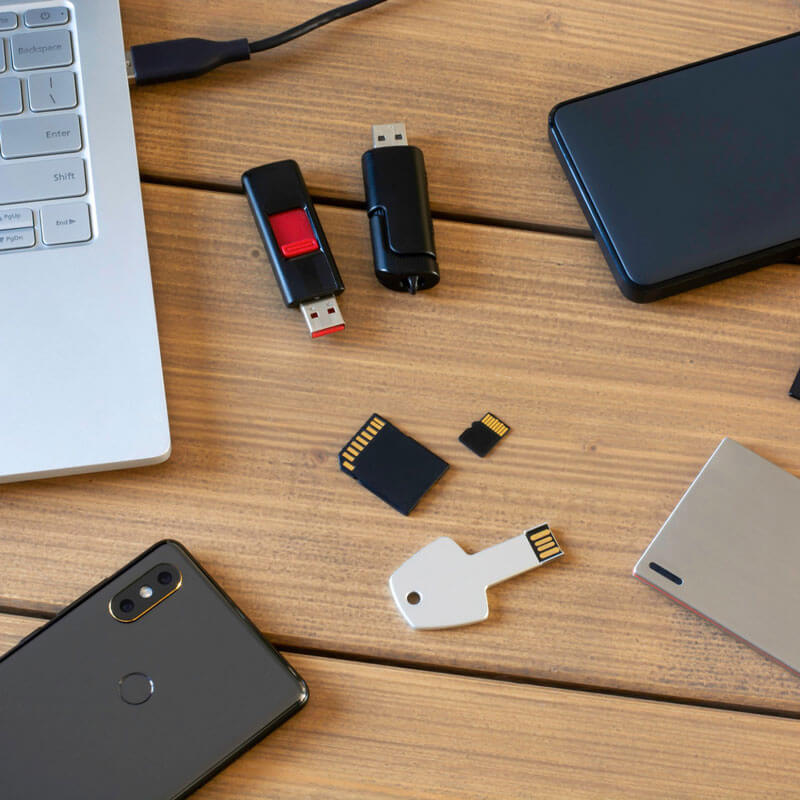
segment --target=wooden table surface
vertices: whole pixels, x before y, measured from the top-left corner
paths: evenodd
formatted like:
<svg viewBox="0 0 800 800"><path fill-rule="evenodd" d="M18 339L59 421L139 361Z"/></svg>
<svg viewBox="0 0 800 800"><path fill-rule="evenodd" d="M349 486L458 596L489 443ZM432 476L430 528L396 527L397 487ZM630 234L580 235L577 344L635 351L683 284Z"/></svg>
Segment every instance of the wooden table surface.
<svg viewBox="0 0 800 800"><path fill-rule="evenodd" d="M800 7L785 0L686 2L394 0L269 53L191 82L134 90L133 103L173 441L173 457L158 467L3 486L0 499L0 652L159 538L180 539L309 680L312 699L306 709L198 793L204 798L770 797L800 796L800 763L795 755L800 680L630 577L632 566L721 438L727 434L798 475L800 454L793 440L800 406L785 395L800 363L800 283L795 265L778 265L648 306L633 305L619 294L546 140L546 112L558 100L791 31L800 24ZM348 331L314 343L280 299L238 181L243 169L287 156L299 160L348 288L340 301ZM547 519L567 552L563 560L490 590L490 620L470 628L414 633L399 618L388 593L387 576L419 547L444 534L475 552ZM358 159L369 144L371 123L402 120L426 154L442 276L440 287L412 298L387 292L374 280ZM452 469L406 519L339 472L336 453L371 412L379 412L447 460ZM191 4L122 0L127 44L194 34L225 38L277 31L337 3L325 1L198 0ZM485 461L466 451L456 437L488 409L507 420L513 431Z"/></svg>

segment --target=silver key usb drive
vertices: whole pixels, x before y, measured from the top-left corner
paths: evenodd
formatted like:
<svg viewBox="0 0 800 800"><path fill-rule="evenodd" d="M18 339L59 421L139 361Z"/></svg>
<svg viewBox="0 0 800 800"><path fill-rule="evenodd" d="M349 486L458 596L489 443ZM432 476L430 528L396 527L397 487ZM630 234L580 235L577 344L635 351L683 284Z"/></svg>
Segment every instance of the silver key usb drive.
<svg viewBox="0 0 800 800"><path fill-rule="evenodd" d="M390 590L398 608L407 623L414 629L438 629L467 625L485 620L489 613L487 591L489 587L560 557L563 553L548 524L542 524L512 538L472 555L466 554L460 546L448 537L441 537L420 550L394 572L389 581Z"/></svg>

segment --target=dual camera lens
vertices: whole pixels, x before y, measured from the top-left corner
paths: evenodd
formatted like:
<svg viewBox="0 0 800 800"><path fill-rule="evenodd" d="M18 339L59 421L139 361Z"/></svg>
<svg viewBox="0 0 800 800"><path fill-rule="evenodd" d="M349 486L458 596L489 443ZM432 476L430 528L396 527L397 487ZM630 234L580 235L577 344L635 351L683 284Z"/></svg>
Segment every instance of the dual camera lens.
<svg viewBox="0 0 800 800"><path fill-rule="evenodd" d="M162 564L150 570L112 599L109 609L114 618L122 622L133 622L178 589L180 585L180 574L177 569L169 565Z"/></svg>

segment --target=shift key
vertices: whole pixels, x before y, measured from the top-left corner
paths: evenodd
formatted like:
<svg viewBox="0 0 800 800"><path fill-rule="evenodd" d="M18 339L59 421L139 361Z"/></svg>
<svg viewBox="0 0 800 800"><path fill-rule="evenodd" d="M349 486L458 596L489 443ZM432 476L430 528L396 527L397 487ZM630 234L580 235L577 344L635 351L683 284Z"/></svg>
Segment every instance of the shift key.
<svg viewBox="0 0 800 800"><path fill-rule="evenodd" d="M34 201L83 196L86 192L86 180L84 159L74 158L52 159L42 161L14 163L6 165L0 163L0 204L25 203Z"/></svg>

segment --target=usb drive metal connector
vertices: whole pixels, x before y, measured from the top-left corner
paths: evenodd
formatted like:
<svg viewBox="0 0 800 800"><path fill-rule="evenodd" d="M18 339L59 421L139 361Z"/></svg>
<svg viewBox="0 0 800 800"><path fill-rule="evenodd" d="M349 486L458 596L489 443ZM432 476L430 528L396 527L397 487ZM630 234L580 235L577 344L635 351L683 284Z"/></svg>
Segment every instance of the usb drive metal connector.
<svg viewBox="0 0 800 800"><path fill-rule="evenodd" d="M406 127L404 123L392 123L372 126L373 148L377 148L393 146L402 146L408 144L406 133Z"/></svg>
<svg viewBox="0 0 800 800"><path fill-rule="evenodd" d="M345 323L335 298L331 296L326 298L298 304L312 338L316 338L345 329Z"/></svg>

